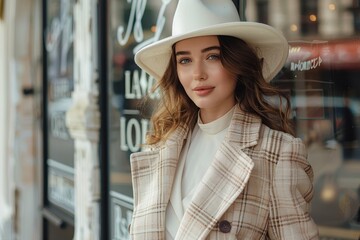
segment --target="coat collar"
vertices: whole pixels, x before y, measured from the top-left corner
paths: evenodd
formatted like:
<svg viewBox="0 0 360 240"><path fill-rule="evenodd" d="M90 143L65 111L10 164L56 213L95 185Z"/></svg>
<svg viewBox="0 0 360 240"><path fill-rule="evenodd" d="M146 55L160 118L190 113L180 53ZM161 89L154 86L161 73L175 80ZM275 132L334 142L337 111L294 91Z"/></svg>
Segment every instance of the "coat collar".
<svg viewBox="0 0 360 240"><path fill-rule="evenodd" d="M240 149L252 146L256 144L259 137L259 133L261 124L261 119L255 115L248 113L244 112L239 106L236 106L234 112L227 134L224 140L230 144L235 144L238 149L240 144ZM185 140L188 138L190 129L183 126L181 126L167 139L164 145L166 147L175 144L179 144L182 146Z"/></svg>
<svg viewBox="0 0 360 240"><path fill-rule="evenodd" d="M261 120L259 117L249 113L244 112L238 105L235 109L229 128L225 141L228 141L229 143L236 144L238 148L240 144L241 148L243 148L255 145L258 141L261 124Z"/></svg>

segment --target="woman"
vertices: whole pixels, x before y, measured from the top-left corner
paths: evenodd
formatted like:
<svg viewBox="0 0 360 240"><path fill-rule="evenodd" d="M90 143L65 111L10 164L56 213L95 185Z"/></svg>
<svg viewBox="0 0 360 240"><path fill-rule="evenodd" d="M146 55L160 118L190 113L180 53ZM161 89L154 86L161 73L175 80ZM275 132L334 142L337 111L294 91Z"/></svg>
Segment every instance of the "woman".
<svg viewBox="0 0 360 240"><path fill-rule="evenodd" d="M313 194L312 181L312 170L306 159L306 151L301 141L293 137L289 116L290 108L286 96L269 84L285 62L288 50L287 42L281 34L269 26L257 23L240 22L232 1L208 1L180 0L174 18L172 36L144 48L136 54L135 59L138 65L158 80L157 85L161 94L161 100L151 119L152 130L147 137L148 151L132 154L131 163L134 194L134 210L130 232L133 239L318 239L317 229L309 213L309 204Z"/></svg>

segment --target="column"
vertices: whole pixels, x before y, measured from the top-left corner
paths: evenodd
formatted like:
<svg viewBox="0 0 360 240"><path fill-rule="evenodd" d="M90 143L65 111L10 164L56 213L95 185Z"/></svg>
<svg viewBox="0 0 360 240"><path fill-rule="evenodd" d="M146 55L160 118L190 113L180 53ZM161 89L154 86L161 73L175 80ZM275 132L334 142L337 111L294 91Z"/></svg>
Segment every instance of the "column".
<svg viewBox="0 0 360 240"><path fill-rule="evenodd" d="M99 164L99 154L98 150L100 121L100 115L98 105L98 88L96 81L98 77L96 69L97 64L96 55L97 51L96 44L96 34L92 31L96 31L96 1L78 0L75 5L74 14L75 27L74 36L74 91L72 95L73 105L66 115L66 123L71 135L75 142L75 154L74 158L75 178L75 229L74 240L88 240L99 239L100 235L99 226L100 213Z"/></svg>
<svg viewBox="0 0 360 240"><path fill-rule="evenodd" d="M7 62L8 58L7 43L7 22L3 14L4 18L0 20L0 52L3 54L0 54L0 239L6 239L11 237L12 225L13 206L11 203L10 183L12 178L9 174L10 167L8 157L9 144L8 140L9 136L9 116L12 112L9 112L9 90L9 81L5 81L8 79L8 66ZM6 17L7 17L9 12L8 11ZM5 14L5 8L4 11Z"/></svg>

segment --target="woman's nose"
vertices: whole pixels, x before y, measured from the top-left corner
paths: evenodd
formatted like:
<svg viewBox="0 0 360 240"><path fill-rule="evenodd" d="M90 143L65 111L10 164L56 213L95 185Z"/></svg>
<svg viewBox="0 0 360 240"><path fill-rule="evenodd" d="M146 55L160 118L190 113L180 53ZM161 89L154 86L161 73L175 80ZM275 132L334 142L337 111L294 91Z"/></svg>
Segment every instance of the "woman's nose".
<svg viewBox="0 0 360 240"><path fill-rule="evenodd" d="M194 65L193 74L194 81L195 80L205 80L207 78L206 69L202 62L199 62Z"/></svg>

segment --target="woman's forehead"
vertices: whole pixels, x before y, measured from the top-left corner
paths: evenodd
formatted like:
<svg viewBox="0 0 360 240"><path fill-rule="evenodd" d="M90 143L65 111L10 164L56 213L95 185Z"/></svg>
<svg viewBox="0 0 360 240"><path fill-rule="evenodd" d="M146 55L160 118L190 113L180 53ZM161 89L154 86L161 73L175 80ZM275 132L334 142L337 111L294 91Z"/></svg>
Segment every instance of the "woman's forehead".
<svg viewBox="0 0 360 240"><path fill-rule="evenodd" d="M212 46L212 45L217 46L219 45L219 41L217 36L215 35L211 35L207 36L203 36L188 38L180 41L175 44L175 48L176 50L180 49L193 48Z"/></svg>

